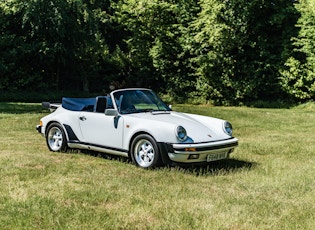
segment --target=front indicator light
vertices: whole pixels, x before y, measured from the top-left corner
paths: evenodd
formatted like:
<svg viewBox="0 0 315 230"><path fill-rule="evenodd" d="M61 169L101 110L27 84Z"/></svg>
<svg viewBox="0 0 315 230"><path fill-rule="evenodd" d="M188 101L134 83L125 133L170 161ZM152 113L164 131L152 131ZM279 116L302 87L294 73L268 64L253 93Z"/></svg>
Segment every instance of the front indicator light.
<svg viewBox="0 0 315 230"><path fill-rule="evenodd" d="M185 151L188 152L195 152L196 150L196 148L185 148Z"/></svg>

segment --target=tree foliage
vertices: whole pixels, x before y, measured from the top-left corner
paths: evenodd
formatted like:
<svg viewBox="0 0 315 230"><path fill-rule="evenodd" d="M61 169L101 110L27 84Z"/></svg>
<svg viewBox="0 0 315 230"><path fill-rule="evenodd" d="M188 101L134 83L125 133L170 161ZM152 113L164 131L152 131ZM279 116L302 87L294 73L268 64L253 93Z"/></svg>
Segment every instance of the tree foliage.
<svg viewBox="0 0 315 230"><path fill-rule="evenodd" d="M294 47L292 54L287 60L285 64L285 68L281 69L281 81L280 83L285 91L290 95L300 100L311 99L315 98L315 0L304 0L297 4L296 7L301 15L298 21L297 26L300 30L297 36L292 38Z"/></svg>
<svg viewBox="0 0 315 230"><path fill-rule="evenodd" d="M2 2L1 4L3 25L1 31L5 35L1 40L5 55L13 54L12 58L8 60L10 62L4 64L6 72L2 72L3 78L7 78L10 85L4 83L3 81L1 85L3 89L10 88L28 89L35 90L43 88L63 89L69 87L80 89L88 90L88 78L92 78L100 71L98 63L106 57L108 48L104 41L101 34L100 25L104 27L104 16L98 14L103 5L94 8L94 5L88 1L70 0L69 1L59 0L50 1L44 0L31 0L27 2L16 0Z"/></svg>
<svg viewBox="0 0 315 230"><path fill-rule="evenodd" d="M107 90L111 84L117 87L149 87L169 94L175 98L193 98L198 101L209 100L218 104L238 104L253 100L272 100L291 96L297 100L314 99L315 86L314 81L314 33L314 0L287 1L257 0L250 1L238 0L110 0L103 1L86 0L2 0L0 4L0 91L28 90L37 91L62 90L89 91L96 94Z"/></svg>
<svg viewBox="0 0 315 230"><path fill-rule="evenodd" d="M117 9L117 14L121 23L128 32L128 36L126 38L133 74L135 74L135 81L143 84L143 82L157 82L159 86L165 88L173 93L177 94L186 90L192 90L194 80L191 73L192 72L189 61L190 51L187 47L187 39L189 39L189 31L187 27L194 16L197 9L195 1L153 0L148 0L132 1L126 0L121 3Z"/></svg>
<svg viewBox="0 0 315 230"><path fill-rule="evenodd" d="M247 2L248 1L232 0L221 1L215 0L204 0L201 5L202 10L194 24L196 48L194 49L197 54L196 59L198 68L197 89L203 95L220 103L251 100L260 98L267 99L280 93L277 81L278 75L277 71L282 61L281 56L287 46L287 42L290 38L292 27L294 24L294 15L292 3L285 1L279 1L275 4L271 1L262 1L258 0Z"/></svg>

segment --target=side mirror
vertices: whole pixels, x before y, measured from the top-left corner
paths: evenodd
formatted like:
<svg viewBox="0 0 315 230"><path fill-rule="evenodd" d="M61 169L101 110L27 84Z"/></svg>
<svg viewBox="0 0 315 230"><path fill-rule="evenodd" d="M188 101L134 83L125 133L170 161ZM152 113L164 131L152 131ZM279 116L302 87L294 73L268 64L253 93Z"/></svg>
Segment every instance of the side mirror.
<svg viewBox="0 0 315 230"><path fill-rule="evenodd" d="M108 116L112 116L116 117L118 115L118 111L115 109L106 109L105 111L105 115Z"/></svg>

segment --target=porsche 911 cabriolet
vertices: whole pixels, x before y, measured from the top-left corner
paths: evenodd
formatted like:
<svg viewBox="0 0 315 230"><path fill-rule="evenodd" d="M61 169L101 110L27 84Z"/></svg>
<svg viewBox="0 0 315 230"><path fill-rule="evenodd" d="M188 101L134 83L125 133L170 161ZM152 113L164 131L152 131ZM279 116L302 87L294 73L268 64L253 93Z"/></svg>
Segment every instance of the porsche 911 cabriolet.
<svg viewBox="0 0 315 230"><path fill-rule="evenodd" d="M159 165L170 165L178 163L205 163L229 158L230 155L238 145L238 139L232 136L232 124L225 120L193 114L175 112L168 106L150 89L134 88L116 90L105 96L99 96L92 98L62 98L61 103L53 103L43 102L44 107L49 108L52 112L41 119L39 125L36 126L37 131L45 137L49 150L55 152L64 152L70 149L84 149L122 156L130 158L135 165L144 168L153 168Z"/></svg>

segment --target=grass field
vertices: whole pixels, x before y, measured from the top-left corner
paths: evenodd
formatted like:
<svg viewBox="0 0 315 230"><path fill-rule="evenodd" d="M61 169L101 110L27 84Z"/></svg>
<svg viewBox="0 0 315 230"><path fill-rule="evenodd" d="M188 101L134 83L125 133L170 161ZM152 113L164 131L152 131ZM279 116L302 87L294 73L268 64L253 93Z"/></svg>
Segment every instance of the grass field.
<svg viewBox="0 0 315 230"><path fill-rule="evenodd" d="M174 110L196 113L218 117L230 120L234 126L234 135L240 139L239 146L233 154L231 159L201 167L186 167L160 168L153 170L143 170L122 159L114 159L96 154L75 152L65 154L48 152L44 139L36 132L35 127L41 117L45 115L38 104L0 103L1 138L0 143L0 229L313 229L315 225L315 112L315 105L311 103L289 109L263 109L239 107L220 107L181 105L173 106Z"/></svg>

